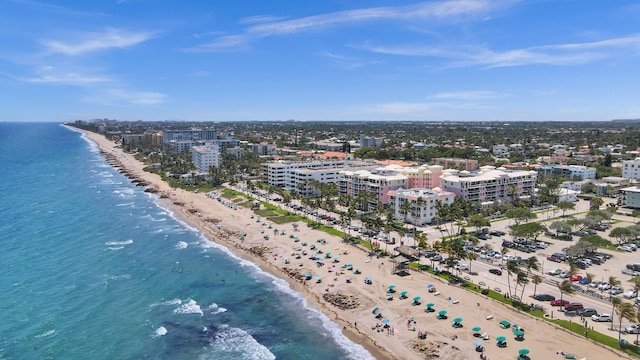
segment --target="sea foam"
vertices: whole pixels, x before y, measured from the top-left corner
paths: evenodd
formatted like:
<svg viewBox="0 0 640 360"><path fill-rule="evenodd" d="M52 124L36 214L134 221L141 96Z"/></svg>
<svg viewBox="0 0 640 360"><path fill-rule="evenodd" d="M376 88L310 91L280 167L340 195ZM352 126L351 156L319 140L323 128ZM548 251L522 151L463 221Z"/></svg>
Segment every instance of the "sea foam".
<svg viewBox="0 0 640 360"><path fill-rule="evenodd" d="M276 359L275 355L244 330L226 325L221 325L219 330L216 334L212 345L216 350L216 352L223 352L232 353L235 358L262 360L271 360Z"/></svg>

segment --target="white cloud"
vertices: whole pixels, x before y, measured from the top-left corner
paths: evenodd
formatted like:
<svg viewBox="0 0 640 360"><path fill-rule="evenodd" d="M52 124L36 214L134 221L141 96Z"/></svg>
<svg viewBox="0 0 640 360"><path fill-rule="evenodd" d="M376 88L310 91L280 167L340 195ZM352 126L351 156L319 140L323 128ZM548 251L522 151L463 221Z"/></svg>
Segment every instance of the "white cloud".
<svg viewBox="0 0 640 360"><path fill-rule="evenodd" d="M48 83L55 84L76 85L85 86L112 81L112 79L107 77L96 75L92 75L75 72L60 70L51 66L43 66L37 70L37 76L29 78L15 78L24 82L37 83Z"/></svg>
<svg viewBox="0 0 640 360"><path fill-rule="evenodd" d="M443 45L435 46L419 46L414 44L397 46L383 46L366 43L356 48L376 53L404 56L429 57L441 58L449 61L448 66L460 67L473 66L479 66L487 68L520 66L541 64L561 66L587 64L605 58L621 56L624 51L628 51L637 56L640 52L640 35L631 35L631 36L615 38L591 42L544 45L525 48L500 51L494 51L484 47L478 46L448 47Z"/></svg>
<svg viewBox="0 0 640 360"><path fill-rule="evenodd" d="M299 18L290 20L272 21L280 18L271 18L264 16L243 19L241 23L252 23L252 19L263 23L247 27L243 33L221 37L209 43L198 46L195 50L206 51L219 51L246 45L253 40L271 36L292 34L307 31L313 31L341 25L348 25L366 22L390 20L397 21L405 21L415 19L458 19L462 17L484 15L507 4L512 3L516 0L450 0L437 2L425 2L406 6L390 7L380 7L342 11Z"/></svg>
<svg viewBox="0 0 640 360"><path fill-rule="evenodd" d="M99 33L88 33L82 34L76 39L67 41L49 40L43 42L46 48L52 53L68 55L81 55L87 53L115 48L126 48L146 41L156 36L150 32L133 32L116 29L108 29L107 31Z"/></svg>

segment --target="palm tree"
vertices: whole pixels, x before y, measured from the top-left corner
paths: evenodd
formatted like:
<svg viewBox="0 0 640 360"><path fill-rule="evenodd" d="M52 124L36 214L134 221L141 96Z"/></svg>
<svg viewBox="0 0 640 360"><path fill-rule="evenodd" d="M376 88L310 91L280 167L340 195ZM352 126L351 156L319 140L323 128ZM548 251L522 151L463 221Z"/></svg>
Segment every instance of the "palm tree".
<svg viewBox="0 0 640 360"><path fill-rule="evenodd" d="M469 271L471 271L471 263L472 261L477 259L477 256L475 252L468 252L466 256L469 261Z"/></svg>
<svg viewBox="0 0 640 360"><path fill-rule="evenodd" d="M520 298L522 299L524 295L525 285L529 282L528 278L531 274L532 270L538 271L539 269L539 263L536 257L534 256L533 256L529 258L528 257L525 267L527 271L525 277L527 280L526 282L522 282L522 289Z"/></svg>
<svg viewBox="0 0 640 360"><path fill-rule="evenodd" d="M563 295L566 294L573 294L575 291L570 280L565 280L557 286L561 294L561 300L563 299Z"/></svg>
<svg viewBox="0 0 640 360"><path fill-rule="evenodd" d="M588 273L587 271L586 276L587 280L588 278L589 283L591 283L595 277L596 276L592 273Z"/></svg>
<svg viewBox="0 0 640 360"><path fill-rule="evenodd" d="M609 283L612 288L621 284L620 280L616 279L618 278L614 276L610 276L608 280L608 284ZM612 318L614 314L616 304L614 304L616 298L619 303L620 299L613 296L611 296L612 308ZM612 319L612 329L613 327L613 318Z"/></svg>
<svg viewBox="0 0 640 360"><path fill-rule="evenodd" d="M524 289L527 283L529 283L529 280L526 273L525 272L520 270L517 274L516 284L520 284L522 288L520 299L520 303L522 301L522 297L524 292Z"/></svg>
<svg viewBox="0 0 640 360"><path fill-rule="evenodd" d="M412 207L411 203L406 199L403 199L405 200L401 203L399 209L400 207L401 212L403 215L403 220L406 225L407 221L407 220Z"/></svg>
<svg viewBox="0 0 640 360"><path fill-rule="evenodd" d="M507 268L508 289L510 298L512 296L511 287L510 276L513 274L517 274L519 271L519 267L517 261L513 260L508 260L507 263L506 270ZM516 289L517 287L517 282L516 284ZM515 288L514 291L515 293Z"/></svg>
<svg viewBox="0 0 640 360"><path fill-rule="evenodd" d="M614 330L613 325L614 327L613 322L615 313L615 309L617 305L618 307L622 301L620 298L614 297L612 295L611 299L612 307L612 311L611 316L612 314L611 325L610 330Z"/></svg>
<svg viewBox="0 0 640 360"><path fill-rule="evenodd" d="M627 302L620 302L615 308L615 310L618 315L619 326L618 330L618 340L622 339L621 338L621 328L623 319L627 319L632 321L637 317L637 313L634 307L631 303Z"/></svg>
<svg viewBox="0 0 640 360"><path fill-rule="evenodd" d="M637 311L636 314L636 319L634 319L638 322L640 322L640 311ZM636 344L637 344L639 339L640 331L637 331L636 334Z"/></svg>
<svg viewBox="0 0 640 360"><path fill-rule="evenodd" d="M531 281L534 285L534 297L535 297L537 289L537 285L543 282L543 280L541 276L536 274L534 274L531 279Z"/></svg>

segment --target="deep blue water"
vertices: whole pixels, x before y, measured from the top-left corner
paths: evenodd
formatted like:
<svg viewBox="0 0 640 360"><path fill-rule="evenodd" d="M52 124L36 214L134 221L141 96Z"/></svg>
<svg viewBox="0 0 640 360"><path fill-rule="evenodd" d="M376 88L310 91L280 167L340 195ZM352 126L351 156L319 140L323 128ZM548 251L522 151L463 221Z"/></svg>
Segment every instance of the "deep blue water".
<svg viewBox="0 0 640 360"><path fill-rule="evenodd" d="M234 257L224 248L208 242L200 233L174 218L170 212L158 206L155 197L130 184L126 178L106 164L94 145L75 132L56 124L26 124L0 123L0 261L2 272L0 278L0 359L367 359L371 357L365 350L342 336L339 327L317 312L307 308L300 295L291 291L285 282L264 273L251 264Z"/></svg>

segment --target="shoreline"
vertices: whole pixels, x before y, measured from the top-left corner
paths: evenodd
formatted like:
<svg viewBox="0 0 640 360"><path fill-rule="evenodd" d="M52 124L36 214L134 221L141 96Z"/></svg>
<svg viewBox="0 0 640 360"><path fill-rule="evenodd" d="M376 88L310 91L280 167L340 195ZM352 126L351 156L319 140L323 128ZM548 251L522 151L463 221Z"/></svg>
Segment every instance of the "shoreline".
<svg viewBox="0 0 640 360"><path fill-rule="evenodd" d="M541 358L556 354L560 351L576 354L578 359L588 357L594 359L630 356L591 342L557 327L516 311L503 304L481 296L476 296L463 289L447 284L438 278L411 270L407 276L392 275L389 258L370 258L361 249L342 243L342 239L302 225L296 234L310 243L319 238L326 239L326 247L341 259L333 272L327 273L327 266L320 267L305 258L294 260L288 265L282 261L301 247L288 237L293 229L290 224L279 225L286 236L276 234L265 240L262 235L266 229L266 222L257 222L253 217L253 211L239 206L236 211L205 195L172 188L156 174L145 172L141 163L99 134L70 127L71 130L85 134L86 138L96 144L111 166L140 180L136 185L148 186L160 195L159 199L186 223L198 229L208 240L224 246L236 256L254 264L263 271L287 282L291 289L301 294L307 300L307 307L323 314L334 323L343 328L342 334L353 342L362 346L376 359L474 359L479 357L472 344L479 338L471 336L470 328L480 325L493 339L485 341L486 355L489 359L514 359L519 347L532 349L532 358ZM434 302L437 310L449 310L451 318L464 316L465 329L453 329L448 321L435 320L435 315L426 313L422 310L426 302ZM409 297L422 296L422 306L411 306L411 300L387 300L385 296L387 285L398 285L398 289L408 291ZM499 329L497 323L502 319L507 319L527 329L527 338L522 344L512 340L510 330ZM346 295L356 305L351 308L340 308L327 299L327 295ZM376 327L380 323L371 313L371 309L379 307L390 321L388 332ZM322 284L295 279L306 271L318 276L322 273ZM508 349L498 349L493 340L498 334L510 337ZM351 263L360 268L362 275L341 270L338 265ZM435 283L441 296L426 293L426 283ZM423 330L429 332L426 340L417 340L417 332ZM366 275L373 278L373 285L365 285L362 281ZM408 319L415 319L412 330L407 324ZM241 232L247 235L241 242L238 236ZM294 269L293 262L302 264ZM350 277L355 281L342 281ZM261 248L267 252L256 253Z"/></svg>

